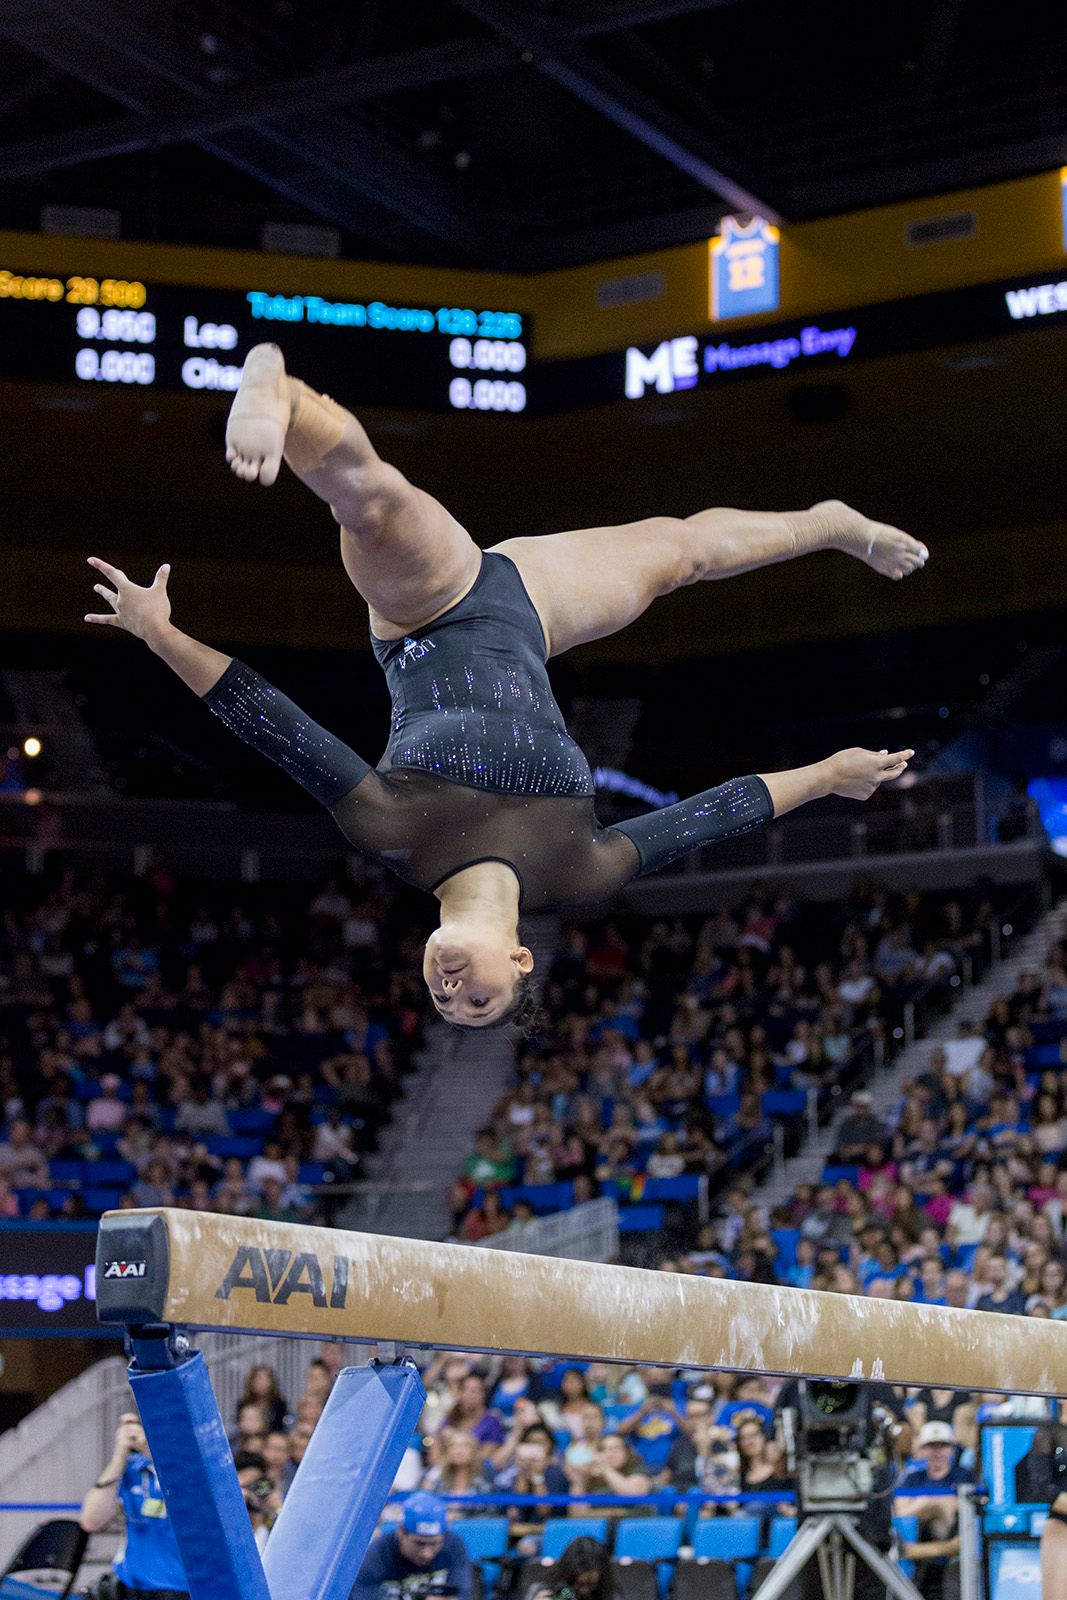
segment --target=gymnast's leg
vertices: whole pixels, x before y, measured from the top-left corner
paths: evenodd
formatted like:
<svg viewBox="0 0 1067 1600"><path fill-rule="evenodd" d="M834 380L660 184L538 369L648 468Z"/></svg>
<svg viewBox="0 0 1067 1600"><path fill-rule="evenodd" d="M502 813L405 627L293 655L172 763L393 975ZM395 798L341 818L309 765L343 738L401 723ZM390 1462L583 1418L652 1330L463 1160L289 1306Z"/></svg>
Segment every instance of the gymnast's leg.
<svg viewBox="0 0 1067 1600"><path fill-rule="evenodd" d="M1067 1594L1067 1493L1058 1495L1041 1535L1040 1550L1041 1578L1041 1600L1056 1600Z"/></svg>
<svg viewBox="0 0 1067 1600"><path fill-rule="evenodd" d="M395 638L431 620L465 594L477 578L482 553L461 525L431 496L410 484L399 471L379 458L359 421L340 405L287 375L279 347L262 343L249 352L227 426L227 459L238 478L273 485L283 457L298 477L329 506L341 528L341 555L350 578L369 605L373 632L380 638Z"/></svg>
<svg viewBox="0 0 1067 1600"><path fill-rule="evenodd" d="M514 560L542 622L553 655L620 630L642 614L655 598L699 581L724 578L819 551L836 550L853 555L884 576L901 579L924 565L928 557L926 547L903 531L870 520L838 501L825 501L805 512L767 513L715 508L684 518L656 517L624 526L584 529L555 535L507 540L493 548Z"/></svg>

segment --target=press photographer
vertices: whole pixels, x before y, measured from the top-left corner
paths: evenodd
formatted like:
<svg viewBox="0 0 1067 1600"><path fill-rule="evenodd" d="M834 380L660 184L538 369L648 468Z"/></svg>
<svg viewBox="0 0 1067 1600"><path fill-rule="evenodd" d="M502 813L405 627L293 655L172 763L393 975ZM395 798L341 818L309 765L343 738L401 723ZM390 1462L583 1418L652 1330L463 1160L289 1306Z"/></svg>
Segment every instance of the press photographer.
<svg viewBox="0 0 1067 1600"><path fill-rule="evenodd" d="M460 1536L446 1530L446 1504L433 1494L415 1493L405 1502L400 1525L378 1535L369 1548L349 1600L424 1600L428 1597L448 1596L452 1600L471 1600L471 1564Z"/></svg>
<svg viewBox="0 0 1067 1600"><path fill-rule="evenodd" d="M126 1536L115 1557L112 1570L96 1584L94 1600L188 1600L186 1576L140 1420L134 1411L120 1417L112 1456L83 1500L79 1519L81 1527L90 1534L102 1531L110 1524L120 1503L125 1516Z"/></svg>

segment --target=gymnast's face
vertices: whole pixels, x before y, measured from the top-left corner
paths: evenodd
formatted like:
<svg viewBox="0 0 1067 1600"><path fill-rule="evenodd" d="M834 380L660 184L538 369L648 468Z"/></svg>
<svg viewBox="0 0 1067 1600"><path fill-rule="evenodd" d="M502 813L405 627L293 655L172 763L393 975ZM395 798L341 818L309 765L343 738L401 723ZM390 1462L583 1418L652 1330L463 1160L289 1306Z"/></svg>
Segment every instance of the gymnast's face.
<svg viewBox="0 0 1067 1600"><path fill-rule="evenodd" d="M514 1003L516 982L534 967L532 952L513 941L503 941L496 932L467 926L461 935L454 932L446 938L441 929L434 930L427 941L424 955L423 974L435 1008L447 1021L469 1027L484 1027L500 1021Z"/></svg>

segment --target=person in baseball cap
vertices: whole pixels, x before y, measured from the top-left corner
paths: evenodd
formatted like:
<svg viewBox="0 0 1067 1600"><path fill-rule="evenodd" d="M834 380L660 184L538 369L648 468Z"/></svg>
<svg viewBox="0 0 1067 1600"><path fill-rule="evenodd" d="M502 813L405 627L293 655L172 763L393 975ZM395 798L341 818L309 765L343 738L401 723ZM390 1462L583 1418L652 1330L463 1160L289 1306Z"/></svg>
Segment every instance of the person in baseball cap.
<svg viewBox="0 0 1067 1600"><path fill-rule="evenodd" d="M958 1502L954 1495L934 1495L927 1492L932 1489L948 1489L975 1482L974 1474L961 1466L953 1426L946 1421L931 1421L923 1424L915 1444L923 1464L908 1471L898 1484L894 1507L898 1516L914 1515L918 1522L918 1540L905 1545L904 1555L916 1562L915 1582L922 1595L934 1600L943 1594L948 1562L959 1555Z"/></svg>
<svg viewBox="0 0 1067 1600"><path fill-rule="evenodd" d="M435 1539L446 1534L446 1506L444 1501L437 1496L423 1491L410 1496L404 1505L402 1519L403 1528L407 1533L423 1539Z"/></svg>
<svg viewBox="0 0 1067 1600"><path fill-rule="evenodd" d="M446 1502L431 1493L415 1492L404 1503L399 1524L377 1536L369 1548L349 1600L382 1600L399 1592L405 1600L419 1600L426 1595L454 1597L458 1600L471 1600L471 1563L462 1539L448 1530Z"/></svg>

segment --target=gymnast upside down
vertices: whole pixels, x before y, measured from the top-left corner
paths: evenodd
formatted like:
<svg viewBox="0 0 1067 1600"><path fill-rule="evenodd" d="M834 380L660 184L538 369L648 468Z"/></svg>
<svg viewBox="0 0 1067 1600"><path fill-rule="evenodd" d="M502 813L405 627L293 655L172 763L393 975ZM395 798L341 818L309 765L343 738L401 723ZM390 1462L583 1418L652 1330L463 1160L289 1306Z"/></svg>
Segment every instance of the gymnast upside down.
<svg viewBox="0 0 1067 1600"><path fill-rule="evenodd" d="M166 564L146 588L97 557L89 561L110 583L93 586L112 608L85 621L122 628L145 641L234 732L277 763L330 810L349 842L440 901L440 925L427 939L423 972L434 1006L451 1024L471 1028L503 1025L528 1005L533 956L518 940L519 911L589 904L690 852L830 794L863 800L904 771L913 752L849 749L805 768L736 779L662 810L603 829L596 821L590 765L568 734L547 679L546 659L625 628L656 598L700 580L720 579L823 549L850 553L884 576L900 580L926 564L927 548L906 533L867 519L836 500L786 515L713 508L683 519L656 516L630 525L509 539L485 552L440 504L379 457L357 418L287 374L279 347L265 343L249 352L227 426L227 459L238 478L270 486L284 461L331 510L341 529L341 560L369 609L372 648L386 675L393 708L387 752L375 770L246 666L181 632L171 624Z"/></svg>

